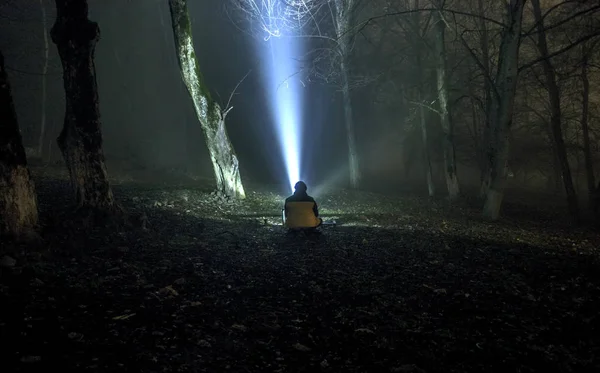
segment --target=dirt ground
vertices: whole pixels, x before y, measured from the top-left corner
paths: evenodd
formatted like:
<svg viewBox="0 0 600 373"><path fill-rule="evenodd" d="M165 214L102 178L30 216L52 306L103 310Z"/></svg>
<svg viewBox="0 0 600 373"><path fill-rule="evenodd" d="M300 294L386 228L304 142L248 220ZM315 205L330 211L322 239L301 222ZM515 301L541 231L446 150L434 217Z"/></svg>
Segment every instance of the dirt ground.
<svg viewBox="0 0 600 373"><path fill-rule="evenodd" d="M226 204L210 192L210 188L171 183L115 182L115 194L127 211L145 217L139 227L87 227L70 216L71 193L65 178L34 170L39 196L44 251L4 245L3 251L17 262L0 266L0 372L11 372L194 372L600 372L600 303L598 247L600 237L591 227L574 229L561 219L561 212L508 203L503 221L492 224L479 220L479 211L464 204L450 206L442 200L431 201L418 197L395 197L339 190L318 197L325 219L334 219L340 224L323 228L318 235L288 235L278 223L282 196L250 186L247 201Z"/></svg>

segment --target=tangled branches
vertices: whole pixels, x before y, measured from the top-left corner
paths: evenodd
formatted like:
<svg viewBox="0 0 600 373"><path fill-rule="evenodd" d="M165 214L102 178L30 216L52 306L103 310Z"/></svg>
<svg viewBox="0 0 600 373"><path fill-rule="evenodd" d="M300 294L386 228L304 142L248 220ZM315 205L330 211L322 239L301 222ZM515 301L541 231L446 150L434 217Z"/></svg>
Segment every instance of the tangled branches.
<svg viewBox="0 0 600 373"><path fill-rule="evenodd" d="M312 20L319 9L327 4L330 0L235 0L236 7L245 13L249 19L256 21L267 35L266 39L273 37L279 37L288 32L295 32L305 27Z"/></svg>

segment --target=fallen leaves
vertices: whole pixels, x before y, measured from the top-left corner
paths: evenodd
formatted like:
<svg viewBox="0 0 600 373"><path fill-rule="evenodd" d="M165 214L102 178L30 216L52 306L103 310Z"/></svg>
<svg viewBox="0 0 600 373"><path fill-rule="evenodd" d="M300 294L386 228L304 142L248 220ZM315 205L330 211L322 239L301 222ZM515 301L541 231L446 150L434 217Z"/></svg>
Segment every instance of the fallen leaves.
<svg viewBox="0 0 600 373"><path fill-rule="evenodd" d="M533 223L515 224L471 222L463 216L415 199L399 200L360 192L341 192L322 205L324 213L335 211L341 222L356 222L357 226L326 227L315 237L289 237L276 226L263 224L264 217L245 218L243 214L276 210L279 196L252 192L245 202L217 207L218 200L203 192L175 189L146 190L125 186L115 189L119 198L138 194L126 208L144 208L151 230L98 230L79 238L78 234L60 225L48 229L53 254L61 247L86 247L84 253L65 252L39 260L27 275L27 260L14 256L23 274L11 270L1 271L0 298L3 311L16 310L0 315L0 333L12 342L2 353L12 362L49 364L49 357L60 356L63 370L120 371L132 365L146 371L225 371L245 367L256 372L323 371L338 372L365 371L431 373L534 370L597 371L600 366L589 353L600 346L595 323L600 296L597 259L586 250L598 241L592 237L579 240L557 234L550 238ZM61 210L59 203L47 198L58 194L40 182L42 215Z"/></svg>

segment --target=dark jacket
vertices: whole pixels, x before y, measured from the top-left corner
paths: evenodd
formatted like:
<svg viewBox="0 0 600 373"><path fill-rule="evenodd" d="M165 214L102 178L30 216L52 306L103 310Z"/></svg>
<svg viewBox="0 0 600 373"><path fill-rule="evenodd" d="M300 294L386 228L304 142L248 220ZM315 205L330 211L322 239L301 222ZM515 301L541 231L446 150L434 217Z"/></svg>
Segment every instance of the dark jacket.
<svg viewBox="0 0 600 373"><path fill-rule="evenodd" d="M291 196L287 198L286 198L284 207L287 213L287 203L290 202L314 202L313 211L316 217L319 217L318 206L316 202L313 197L309 196L306 192L296 192Z"/></svg>

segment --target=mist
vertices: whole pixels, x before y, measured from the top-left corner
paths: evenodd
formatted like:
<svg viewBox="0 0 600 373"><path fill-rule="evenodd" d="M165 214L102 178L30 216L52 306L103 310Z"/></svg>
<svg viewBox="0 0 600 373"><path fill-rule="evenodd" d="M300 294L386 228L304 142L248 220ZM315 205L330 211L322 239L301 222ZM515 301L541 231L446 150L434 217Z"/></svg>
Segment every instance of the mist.
<svg viewBox="0 0 600 373"><path fill-rule="evenodd" d="M0 333L4 371L13 372L332 372L577 372L600 371L597 310L600 306L600 145L600 6L592 1L496 0L9 0L0 4Z"/></svg>

